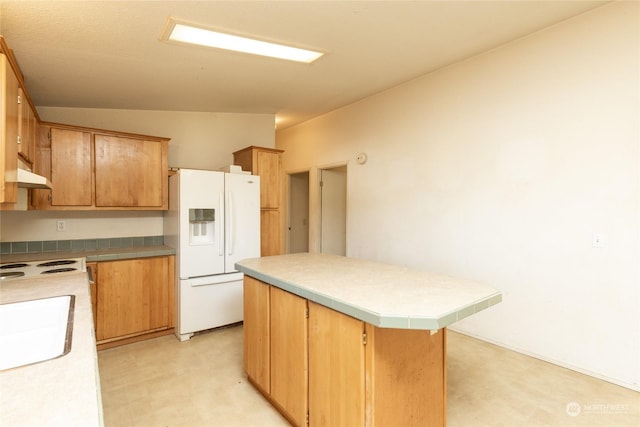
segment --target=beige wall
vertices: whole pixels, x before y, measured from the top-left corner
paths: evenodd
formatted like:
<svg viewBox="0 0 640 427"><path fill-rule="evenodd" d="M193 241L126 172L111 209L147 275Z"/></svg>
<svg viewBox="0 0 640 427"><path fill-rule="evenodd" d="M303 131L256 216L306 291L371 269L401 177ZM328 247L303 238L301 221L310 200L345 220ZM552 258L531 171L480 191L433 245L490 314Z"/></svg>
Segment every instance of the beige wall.
<svg viewBox="0 0 640 427"><path fill-rule="evenodd" d="M310 169L311 183L317 183L317 168L348 161L347 255L401 264L441 273L480 280L503 291L503 303L456 325L456 329L523 352L636 389L640 386L640 288L639 267L640 209L639 2L621 2L607 5L511 43L276 134L276 147L285 150L283 161L286 172ZM318 188L311 184L310 247L317 252L319 245ZM593 232L604 236L604 248L592 247ZM360 151L369 155L366 165L358 165L354 159Z"/></svg>
<svg viewBox="0 0 640 427"><path fill-rule="evenodd" d="M171 138L169 145L169 166L176 167L216 170L232 163L233 159L232 153L249 145L258 145L273 148L275 144L274 114L247 114L133 110L87 109L51 107L37 107L41 120ZM163 235L162 212L5 212L0 215L0 241L60 240ZM56 232L56 220L66 220L67 232Z"/></svg>

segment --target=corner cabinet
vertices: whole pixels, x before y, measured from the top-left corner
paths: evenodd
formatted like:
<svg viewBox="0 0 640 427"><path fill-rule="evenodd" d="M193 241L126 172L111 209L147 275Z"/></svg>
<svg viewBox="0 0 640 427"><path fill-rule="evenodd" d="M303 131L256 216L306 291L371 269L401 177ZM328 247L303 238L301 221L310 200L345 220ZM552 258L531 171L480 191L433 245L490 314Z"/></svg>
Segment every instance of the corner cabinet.
<svg viewBox="0 0 640 427"><path fill-rule="evenodd" d="M95 317L94 324L98 349L106 348L173 333L174 321L174 255L166 256L97 262L92 270L94 279L92 293Z"/></svg>
<svg viewBox="0 0 640 427"><path fill-rule="evenodd" d="M261 177L261 193L260 197L261 217L261 256L277 255L282 254L282 240L284 235L282 231L282 176L282 150L263 147L251 146L244 149L234 152L234 164L242 167L243 170L248 170L253 174Z"/></svg>
<svg viewBox="0 0 640 427"><path fill-rule="evenodd" d="M423 330L380 328L260 281L244 274L244 368L250 382L295 426L363 426L444 427L446 412L445 399L446 393L445 328L433 333Z"/></svg>
<svg viewBox="0 0 640 427"><path fill-rule="evenodd" d="M168 139L164 138L133 134L129 134L50 123L41 123L37 151L37 163L36 172L51 179L53 190L33 190L32 205L38 210L166 210L168 206Z"/></svg>

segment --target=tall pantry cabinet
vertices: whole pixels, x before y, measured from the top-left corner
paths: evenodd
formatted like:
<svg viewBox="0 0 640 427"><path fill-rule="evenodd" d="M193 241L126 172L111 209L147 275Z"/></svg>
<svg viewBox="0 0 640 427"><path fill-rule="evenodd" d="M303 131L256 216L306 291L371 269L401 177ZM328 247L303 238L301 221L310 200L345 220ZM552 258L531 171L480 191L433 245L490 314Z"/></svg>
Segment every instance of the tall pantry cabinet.
<svg viewBox="0 0 640 427"><path fill-rule="evenodd" d="M281 255L283 246L282 241L283 237L282 228L282 156L283 150L255 146L251 146L244 149L234 152L234 164L242 167L243 170L248 170L253 174L261 177L261 193L260 197L261 217L261 256Z"/></svg>

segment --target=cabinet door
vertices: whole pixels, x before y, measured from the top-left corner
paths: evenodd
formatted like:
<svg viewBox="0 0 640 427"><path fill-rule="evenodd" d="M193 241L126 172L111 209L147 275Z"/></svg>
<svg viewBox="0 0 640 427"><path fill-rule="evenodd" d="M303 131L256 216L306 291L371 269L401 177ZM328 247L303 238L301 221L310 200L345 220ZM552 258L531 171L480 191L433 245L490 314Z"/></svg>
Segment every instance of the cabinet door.
<svg viewBox="0 0 640 427"><path fill-rule="evenodd" d="M169 328L171 323L170 314L170 277L171 273L169 257L148 258L102 262L98 263L98 272L99 280L97 290L97 328L96 337L97 341Z"/></svg>
<svg viewBox="0 0 640 427"><path fill-rule="evenodd" d="M24 159L32 163L34 163L36 138L36 120L35 115L26 97L22 88L19 88L19 140L18 149Z"/></svg>
<svg viewBox="0 0 640 427"><path fill-rule="evenodd" d="M256 151L256 174L261 177L261 208L266 208L277 209L280 205L280 183L281 157L280 153L265 151Z"/></svg>
<svg viewBox="0 0 640 427"><path fill-rule="evenodd" d="M365 414L364 408L365 396L365 359L363 338L364 322L309 301L309 427L328 426L364 426Z"/></svg>
<svg viewBox="0 0 640 427"><path fill-rule="evenodd" d="M279 210L261 210L260 214L261 218L261 256L281 255L281 246L280 242L281 236L279 232L280 219Z"/></svg>
<svg viewBox="0 0 640 427"><path fill-rule="evenodd" d="M18 97L18 81L5 55L0 53L0 148L0 203L17 203L17 169L18 147L17 140L18 136L19 110L17 101Z"/></svg>
<svg viewBox="0 0 640 427"><path fill-rule="evenodd" d="M162 142L141 140L128 138L95 134L95 151L96 207L145 207L161 209L167 209L168 169L166 151L167 144Z"/></svg>
<svg viewBox="0 0 640 427"><path fill-rule="evenodd" d="M51 192L51 206L91 206L93 198L92 160L91 149L91 133L64 129L51 128L51 181L53 185Z"/></svg>
<svg viewBox="0 0 640 427"><path fill-rule="evenodd" d="M243 297L244 324L243 328L244 340L243 344L244 358L243 363L244 369L251 381L263 392L268 395L270 391L270 286L246 275L244 276Z"/></svg>
<svg viewBox="0 0 640 427"><path fill-rule="evenodd" d="M306 425L307 402L308 361L307 348L307 300L277 288L271 287L270 291L271 319L270 325L271 351L271 397L281 408L294 425L302 426Z"/></svg>
<svg viewBox="0 0 640 427"><path fill-rule="evenodd" d="M35 159L34 172L51 180L51 141L50 137L51 133L51 127L40 124L36 133L37 137L35 155ZM47 209L51 206L50 202L51 196L51 190L43 189L33 189L31 194L32 204L36 209Z"/></svg>

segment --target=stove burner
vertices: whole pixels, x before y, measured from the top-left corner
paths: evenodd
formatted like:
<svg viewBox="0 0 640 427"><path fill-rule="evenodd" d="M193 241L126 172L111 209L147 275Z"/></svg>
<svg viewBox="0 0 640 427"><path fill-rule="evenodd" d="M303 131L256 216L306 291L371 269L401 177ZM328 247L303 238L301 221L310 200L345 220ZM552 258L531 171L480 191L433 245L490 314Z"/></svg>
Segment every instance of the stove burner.
<svg viewBox="0 0 640 427"><path fill-rule="evenodd" d="M51 267L56 266L73 264L77 262L78 261L72 260L54 260L56 261L51 261L42 263L37 265L37 267Z"/></svg>
<svg viewBox="0 0 640 427"><path fill-rule="evenodd" d="M25 275L25 273L23 272L17 271L14 271L10 272L0 272L0 280L8 279L12 278L21 277Z"/></svg>
<svg viewBox="0 0 640 427"><path fill-rule="evenodd" d="M58 268L56 269L46 270L41 272L41 274L50 274L66 272L75 271L78 269L74 268Z"/></svg>
<svg viewBox="0 0 640 427"><path fill-rule="evenodd" d="M8 264L0 266L0 269L8 269L21 268L29 266L29 264L23 263L15 263L13 264Z"/></svg>

